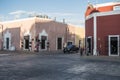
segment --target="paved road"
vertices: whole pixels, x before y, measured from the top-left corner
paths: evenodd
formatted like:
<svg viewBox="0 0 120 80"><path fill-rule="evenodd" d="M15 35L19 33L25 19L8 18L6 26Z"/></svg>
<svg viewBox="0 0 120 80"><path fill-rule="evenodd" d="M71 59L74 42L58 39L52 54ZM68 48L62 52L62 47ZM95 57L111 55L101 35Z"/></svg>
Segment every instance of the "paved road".
<svg viewBox="0 0 120 80"><path fill-rule="evenodd" d="M50 54L38 54L40 53L34 54L12 54L8 53L10 54L0 54L0 80L120 80L120 62L118 61L107 60L94 58L95 59L85 57L81 57L77 54L54 54L48 55Z"/></svg>

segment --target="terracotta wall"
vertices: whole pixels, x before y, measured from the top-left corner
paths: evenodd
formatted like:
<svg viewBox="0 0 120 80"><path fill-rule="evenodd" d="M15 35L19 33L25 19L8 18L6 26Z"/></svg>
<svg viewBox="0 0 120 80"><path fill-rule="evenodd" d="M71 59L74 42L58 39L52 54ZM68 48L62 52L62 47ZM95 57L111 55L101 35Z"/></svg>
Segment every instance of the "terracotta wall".
<svg viewBox="0 0 120 80"><path fill-rule="evenodd" d="M93 35L94 29L93 31L94 28L93 27L94 25L93 18L86 20L85 23L85 37L93 36Z"/></svg>
<svg viewBox="0 0 120 80"><path fill-rule="evenodd" d="M106 4L102 6L98 6L102 4L92 5L92 3L90 8L90 5L88 5L85 13L85 17L90 15L91 14L95 12L104 12L113 11L114 6L120 6L120 3L110 3L108 6L108 3L106 7Z"/></svg>
<svg viewBox="0 0 120 80"><path fill-rule="evenodd" d="M101 53L101 55L108 55L108 36L111 35L120 35L120 28L119 30L120 26L120 21L119 23L120 19L120 14L118 15L114 15L97 17L97 42L98 46L97 46L99 50Z"/></svg>

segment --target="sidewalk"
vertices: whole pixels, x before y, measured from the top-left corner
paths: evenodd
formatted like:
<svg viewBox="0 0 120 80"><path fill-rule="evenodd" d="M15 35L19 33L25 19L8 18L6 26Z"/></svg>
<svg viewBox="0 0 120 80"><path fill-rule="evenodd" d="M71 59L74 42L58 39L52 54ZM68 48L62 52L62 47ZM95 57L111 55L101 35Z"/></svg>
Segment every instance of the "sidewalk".
<svg viewBox="0 0 120 80"><path fill-rule="evenodd" d="M0 54L63 54L63 52L61 51L41 51L37 52L31 51L0 51Z"/></svg>
<svg viewBox="0 0 120 80"><path fill-rule="evenodd" d="M86 55L80 56L80 54L78 53L65 54L61 51L43 51L37 52L23 51L0 51L0 56L2 56L12 54L40 54L45 55L43 54L48 55L59 55L59 54L63 56L68 55L70 57L80 58L86 60L93 60L96 61L94 60L105 61L113 61L120 62L120 56L91 56L93 55L87 56Z"/></svg>
<svg viewBox="0 0 120 80"><path fill-rule="evenodd" d="M107 61L113 61L120 62L120 56L81 56L81 58L85 59L94 60Z"/></svg>

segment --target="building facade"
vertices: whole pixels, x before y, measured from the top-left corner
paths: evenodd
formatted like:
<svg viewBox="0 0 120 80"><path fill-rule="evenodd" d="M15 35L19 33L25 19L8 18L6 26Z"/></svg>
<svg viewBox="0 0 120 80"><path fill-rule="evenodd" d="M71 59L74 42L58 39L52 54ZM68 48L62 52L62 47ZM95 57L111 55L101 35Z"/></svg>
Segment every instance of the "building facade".
<svg viewBox="0 0 120 80"><path fill-rule="evenodd" d="M42 18L34 17L33 18L29 18L17 20L11 21L2 22L3 30L1 32L0 48L4 50L19 50L36 51L54 50L62 50L65 43L67 43L71 42L73 44L80 45L76 41L80 40L83 41L84 36L84 28L77 27L73 25L63 23L54 21L54 20ZM83 35L77 33L78 31L83 34Z"/></svg>
<svg viewBox="0 0 120 80"><path fill-rule="evenodd" d="M85 16L85 34L86 42L85 40L86 52L87 54L96 55L102 55L115 56L119 56L120 54L120 28L119 30L120 26L120 2L110 2L112 3L99 4L95 5L89 4L86 11Z"/></svg>

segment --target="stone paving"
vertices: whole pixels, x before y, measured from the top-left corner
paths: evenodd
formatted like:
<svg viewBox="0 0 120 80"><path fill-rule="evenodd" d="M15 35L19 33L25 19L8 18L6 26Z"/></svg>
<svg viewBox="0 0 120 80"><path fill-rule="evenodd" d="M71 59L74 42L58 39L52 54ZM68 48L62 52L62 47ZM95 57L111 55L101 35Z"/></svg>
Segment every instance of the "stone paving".
<svg viewBox="0 0 120 80"><path fill-rule="evenodd" d="M99 56L101 57L95 56L81 56L78 54L63 54L62 52L56 53L58 52L48 52L50 53L44 52L38 53L20 52L6 52L2 51L4 52L0 52L0 80L120 80L120 59L119 57L115 57Z"/></svg>

